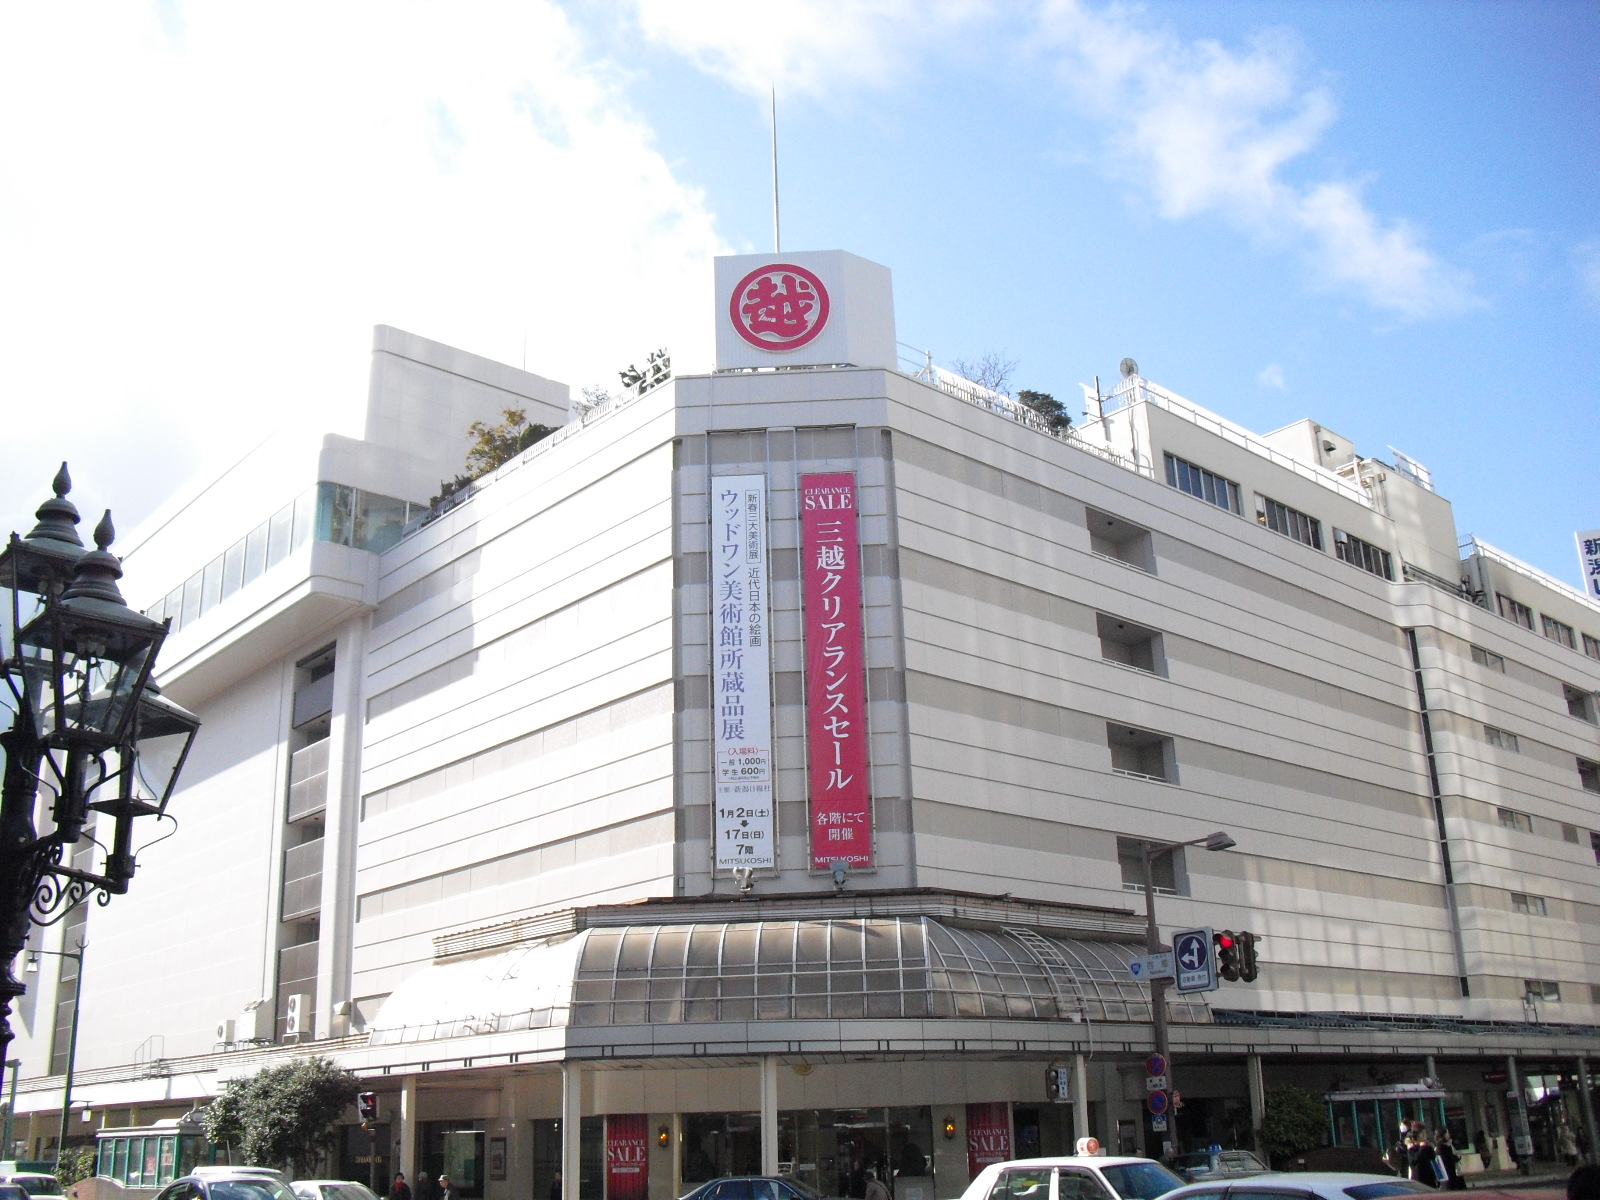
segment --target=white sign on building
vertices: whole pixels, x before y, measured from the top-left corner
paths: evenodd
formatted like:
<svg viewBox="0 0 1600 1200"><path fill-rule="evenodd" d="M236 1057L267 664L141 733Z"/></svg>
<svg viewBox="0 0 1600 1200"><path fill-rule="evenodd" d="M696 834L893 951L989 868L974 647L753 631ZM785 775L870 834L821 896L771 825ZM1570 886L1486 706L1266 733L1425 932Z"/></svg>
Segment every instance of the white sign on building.
<svg viewBox="0 0 1600 1200"><path fill-rule="evenodd" d="M712 476L710 493L711 531L710 543L711 665L714 762L713 860L715 869L776 868L775 806L773 792L769 607L767 589L766 478L762 475Z"/></svg>
<svg viewBox="0 0 1600 1200"><path fill-rule="evenodd" d="M1580 568L1584 582L1584 590L1591 598L1600 599L1600 528L1577 532L1576 537L1580 560Z"/></svg>
<svg viewBox="0 0 1600 1200"><path fill-rule="evenodd" d="M891 274L888 268L843 251L812 251L781 254L726 256L714 260L717 310L716 365L719 370L849 364L860 367L895 368L898 362Z"/></svg>

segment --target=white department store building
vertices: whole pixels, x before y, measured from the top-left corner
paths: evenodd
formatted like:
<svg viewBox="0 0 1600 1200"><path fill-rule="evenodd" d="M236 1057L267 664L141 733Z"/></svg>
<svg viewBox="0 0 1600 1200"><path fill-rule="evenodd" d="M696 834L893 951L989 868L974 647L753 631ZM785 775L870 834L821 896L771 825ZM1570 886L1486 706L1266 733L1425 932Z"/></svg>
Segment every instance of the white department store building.
<svg viewBox="0 0 1600 1200"><path fill-rule="evenodd" d="M45 950L87 938L73 1134L179 1116L231 1078L298 1054L327 1053L369 1081L383 1111L378 1172L450 1169L466 1197L543 1199L565 1154L568 1199L663 1200L716 1173L780 1168L842 1196L863 1164L902 1172L897 1200L956 1196L985 1156L1060 1152L1086 1132L1121 1150L1155 1144L1143 1107L1150 1001L1125 968L1144 943L1138 842L1231 834L1231 852L1180 851L1157 869L1161 928L1250 928L1262 938L1260 980L1171 1001L1185 1140L1246 1141L1261 1087L1292 1082L1326 1095L1342 1142L1386 1136L1391 1116L1360 1089L1433 1078L1428 1110L1504 1162L1507 1072L1528 1077L1537 1125L1584 1119L1571 1080L1600 1044L1600 603L1457 530L1449 503L1410 459L1379 460L1311 420L1257 436L1133 373L1059 436L1010 401L898 356L888 270L836 252L717 260L717 370L673 379L574 419L567 386L386 327L376 329L366 431L300 452L278 437L174 499L126 545L129 601L173 622L159 667L164 689L205 721L172 806L178 832L145 852L131 893L37 937ZM74 990L71 960L49 959L15 1018L23 1154L51 1154ZM469 425L510 407L560 430L433 511L428 498L462 467ZM1048 1102L1044 1067L1071 1066L1072 1103ZM355 1118L335 1170L368 1174Z"/></svg>

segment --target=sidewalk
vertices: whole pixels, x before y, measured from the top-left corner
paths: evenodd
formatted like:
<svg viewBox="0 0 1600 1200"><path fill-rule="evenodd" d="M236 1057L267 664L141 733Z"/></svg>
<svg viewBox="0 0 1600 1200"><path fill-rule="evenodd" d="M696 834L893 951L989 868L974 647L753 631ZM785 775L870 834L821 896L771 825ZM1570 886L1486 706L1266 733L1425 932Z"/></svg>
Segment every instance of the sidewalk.
<svg viewBox="0 0 1600 1200"><path fill-rule="evenodd" d="M1545 1161L1534 1161L1531 1174L1525 1176L1516 1170L1501 1170L1485 1171L1466 1176L1468 1190L1518 1191L1531 1188L1564 1187L1573 1169L1563 1164Z"/></svg>

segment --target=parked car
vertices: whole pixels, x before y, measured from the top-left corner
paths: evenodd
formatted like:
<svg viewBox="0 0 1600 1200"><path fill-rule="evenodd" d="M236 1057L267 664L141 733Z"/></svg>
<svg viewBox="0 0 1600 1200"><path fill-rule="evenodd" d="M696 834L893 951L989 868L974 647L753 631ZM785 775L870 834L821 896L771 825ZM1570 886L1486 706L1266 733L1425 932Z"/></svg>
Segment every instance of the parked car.
<svg viewBox="0 0 1600 1200"><path fill-rule="evenodd" d="M352 1181L319 1179L321 1180L295 1180L289 1186L299 1200L378 1200L377 1196L366 1185Z"/></svg>
<svg viewBox="0 0 1600 1200"><path fill-rule="evenodd" d="M1158 1162L1145 1158L1106 1156L1072 1156L1003 1162L984 1168L963 1193L961 1200L1155 1200L1183 1186L1183 1180Z"/></svg>
<svg viewBox="0 0 1600 1200"><path fill-rule="evenodd" d="M1391 1197L1402 1197L1418 1192L1434 1193L1438 1190L1422 1183L1392 1176L1345 1172L1270 1172L1243 1179L1194 1183L1171 1193L1163 1200L1387 1200Z"/></svg>
<svg viewBox="0 0 1600 1200"><path fill-rule="evenodd" d="M1180 1154L1170 1164L1178 1174L1191 1183L1223 1178L1237 1178L1268 1173L1272 1169L1249 1151L1215 1148Z"/></svg>
<svg viewBox="0 0 1600 1200"><path fill-rule="evenodd" d="M38 1172L22 1171L11 1171L0 1174L0 1182L14 1185L21 1188L31 1200L64 1200L63 1189L57 1178L53 1175Z"/></svg>
<svg viewBox="0 0 1600 1200"><path fill-rule="evenodd" d="M820 1200L818 1194L799 1181L792 1178L773 1176L743 1176L720 1178L701 1184L683 1196L680 1200Z"/></svg>
<svg viewBox="0 0 1600 1200"><path fill-rule="evenodd" d="M0 1182L0 1200L29 1200L29 1194L20 1185L6 1182Z"/></svg>
<svg viewBox="0 0 1600 1200"><path fill-rule="evenodd" d="M213 1167L197 1168L194 1173L180 1178L169 1184L157 1195L156 1200L298 1200L283 1179L282 1172L267 1168L235 1167Z"/></svg>

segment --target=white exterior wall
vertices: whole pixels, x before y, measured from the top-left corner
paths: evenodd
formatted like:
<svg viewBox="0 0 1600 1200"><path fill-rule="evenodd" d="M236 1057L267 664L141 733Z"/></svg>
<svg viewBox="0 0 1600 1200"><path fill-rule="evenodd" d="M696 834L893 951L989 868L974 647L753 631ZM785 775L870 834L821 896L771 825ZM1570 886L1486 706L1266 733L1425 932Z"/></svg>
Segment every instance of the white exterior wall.
<svg viewBox="0 0 1600 1200"><path fill-rule="evenodd" d="M173 836L139 851L139 867L128 893L89 914L78 1070L133 1062L140 1050L156 1058L210 1053L219 1020L237 1018L247 1004L273 996L278 898L282 851L282 800L287 770L286 742L292 682L289 673L274 664L240 680L205 704L205 722L183 771L184 785L168 809L178 822ZM157 832L136 833L136 847ZM41 1060L27 1053L30 1066Z"/></svg>
<svg viewBox="0 0 1600 1200"><path fill-rule="evenodd" d="M671 388L572 438L538 452L477 496L387 554L365 660L367 697L353 986L364 1014L409 971L432 960L431 935L563 905L671 894L673 869Z"/></svg>

